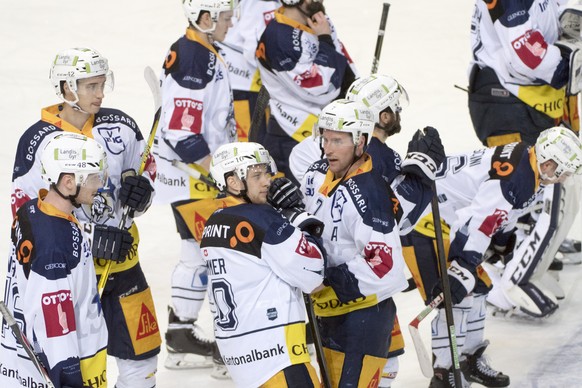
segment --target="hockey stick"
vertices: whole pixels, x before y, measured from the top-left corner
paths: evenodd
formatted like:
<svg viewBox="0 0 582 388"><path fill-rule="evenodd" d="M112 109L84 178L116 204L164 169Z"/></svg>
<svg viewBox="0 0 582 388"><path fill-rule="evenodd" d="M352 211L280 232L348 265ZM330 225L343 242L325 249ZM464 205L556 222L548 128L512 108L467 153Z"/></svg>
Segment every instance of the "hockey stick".
<svg viewBox="0 0 582 388"><path fill-rule="evenodd" d="M187 173L193 178L198 180L206 184L211 187L216 188L215 183L212 179L193 168L188 164L176 159L172 160L172 166L173 166Z"/></svg>
<svg viewBox="0 0 582 388"><path fill-rule="evenodd" d="M34 351L27 338L18 325L13 316L3 301L0 301L0 311L4 319L23 348L28 355L31 361L42 376L45 381L47 388L55 388L55 387L50 378L48 372L38 356Z"/></svg>
<svg viewBox="0 0 582 388"><path fill-rule="evenodd" d="M323 388L330 388L332 387L326 362L322 343L320 334L317 326L315 314L313 308L313 304L310 294L303 294L304 298L304 301L309 321L309 326L311 330L315 348L317 360L319 365L320 372L322 385Z"/></svg>
<svg viewBox="0 0 582 388"><path fill-rule="evenodd" d="M265 118L265 111L268 105L270 96L267 90L263 84L259 91L256 103L253 112L250 125L248 137L248 142L256 142L259 138L259 133L262 123Z"/></svg>
<svg viewBox="0 0 582 388"><path fill-rule="evenodd" d="M137 175L141 175L144 171L148 157L152 148L155 136L159 123L161 115L161 92L158 78L151 67L147 66L144 70L144 77L151 91L156 109L152 126L148 139L141 156L140 164ZM111 270L113 261L109 260L105 267L98 284L98 292L100 297L101 297ZM119 229L124 228L127 219L131 208L124 206L119 224Z"/></svg>
<svg viewBox="0 0 582 388"><path fill-rule="evenodd" d="M377 73L382 48L383 40L385 33L385 31L390 4L388 3L383 3L382 15L381 18L380 23L375 50L372 67L371 74Z"/></svg>
<svg viewBox="0 0 582 388"><path fill-rule="evenodd" d="M423 342L418 328L420 323L442 302L444 298L443 293L440 293L437 297L426 306L408 325L409 330L417 355L421 371L425 377L430 378L433 376L433 369L430 354L427 350Z"/></svg>
<svg viewBox="0 0 582 388"><path fill-rule="evenodd" d="M443 236L442 232L437 190L435 181L433 179L431 187L433 192L431 207L435 229L435 235L437 244L438 264L443 292L445 313L448 331L451 355L453 363L453 367L455 386L460 388L462 384L461 374L454 321L451 292L449 281L447 274L447 261L445 255Z"/></svg>

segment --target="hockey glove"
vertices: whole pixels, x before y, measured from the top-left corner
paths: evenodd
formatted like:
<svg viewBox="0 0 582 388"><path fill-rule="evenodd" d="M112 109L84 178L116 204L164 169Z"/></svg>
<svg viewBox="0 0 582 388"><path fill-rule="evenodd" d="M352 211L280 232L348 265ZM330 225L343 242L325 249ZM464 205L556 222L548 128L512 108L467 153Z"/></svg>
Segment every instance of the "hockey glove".
<svg viewBox="0 0 582 388"><path fill-rule="evenodd" d="M141 212L146 210L150 203L154 189L148 179L142 175L137 176L133 170L128 170L122 174L123 178L119 194L119 199L122 206L127 206L134 211Z"/></svg>
<svg viewBox="0 0 582 388"><path fill-rule="evenodd" d="M287 178L281 177L283 178L277 178L271 182L269 189L267 198L269 203L274 207L278 209L284 209L297 207L303 209L304 205L302 200L303 196L297 186L292 181Z"/></svg>
<svg viewBox="0 0 582 388"><path fill-rule="evenodd" d="M290 222L294 226L302 231L306 232L311 235L318 238L322 235L324 227L324 223L314 216L300 208L296 207L297 208L290 208L282 209L282 213Z"/></svg>
<svg viewBox="0 0 582 388"><path fill-rule="evenodd" d="M458 304L474 289L476 282L475 275L468 269L462 266L454 259L450 264L447 272L451 294L452 304L454 305ZM439 281L434 285L432 292L432 299L436 298L443 291L441 282ZM440 305L444 307L444 304Z"/></svg>
<svg viewBox="0 0 582 388"><path fill-rule="evenodd" d="M127 230L117 228L112 226L96 225L94 229L93 238L92 253L95 258L110 260L120 263L125 261L130 250L132 248L133 238Z"/></svg>
<svg viewBox="0 0 582 388"><path fill-rule="evenodd" d="M405 174L412 174L420 177L425 184L430 185L435 178L435 174L445 158L445 151L438 132L434 127L425 127L423 132L419 130L415 133L408 145L407 155L402 164L402 172Z"/></svg>
<svg viewBox="0 0 582 388"><path fill-rule="evenodd" d="M515 233L511 233L508 238L504 239L507 240L502 242L495 241L495 236L490 245L486 251L483 255L483 261L487 261L492 264L493 264L499 261L505 265L513 258L513 253L515 248L516 242L516 237Z"/></svg>

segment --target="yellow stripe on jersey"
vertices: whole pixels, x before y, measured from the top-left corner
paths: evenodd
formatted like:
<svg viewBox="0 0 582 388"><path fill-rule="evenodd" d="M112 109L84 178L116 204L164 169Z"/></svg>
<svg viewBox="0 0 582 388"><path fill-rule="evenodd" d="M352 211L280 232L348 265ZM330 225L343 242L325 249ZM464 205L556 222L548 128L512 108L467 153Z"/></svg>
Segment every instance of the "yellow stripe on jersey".
<svg viewBox="0 0 582 388"><path fill-rule="evenodd" d="M158 324L150 288L137 293L119 299L133 345L136 356L158 348L161 344L161 338Z"/></svg>
<svg viewBox="0 0 582 388"><path fill-rule="evenodd" d="M363 361L362 368L359 379L358 384L358 388L377 387L379 383L382 376L382 371L386 363L387 359L385 358L377 357L369 355L365 355Z"/></svg>
<svg viewBox="0 0 582 388"><path fill-rule="evenodd" d="M317 115L309 114L307 118L303 122L291 137L296 141L299 142L303 141L306 138L312 136L312 131L314 126L317 121Z"/></svg>
<svg viewBox="0 0 582 388"><path fill-rule="evenodd" d="M310 356L307 349L306 338L305 323L301 322L285 326L285 335L286 343L291 364L310 363Z"/></svg>
<svg viewBox="0 0 582 388"><path fill-rule="evenodd" d="M490 147L501 146L515 142L520 142L521 140L521 134L516 132L517 133L511 133L502 135L492 136L487 137L487 146Z"/></svg>
<svg viewBox="0 0 582 388"><path fill-rule="evenodd" d="M250 105L249 100L234 100L234 114L236 126L238 141L244 142L248 141L248 136L250 128L251 118Z"/></svg>
<svg viewBox="0 0 582 388"><path fill-rule="evenodd" d="M538 85L534 86L519 86L517 97L528 105L554 119L563 117L564 109L565 87L560 89L556 89L548 85Z"/></svg>
<svg viewBox="0 0 582 388"><path fill-rule="evenodd" d="M435 238L435 231L433 217L432 213L429 213L418 222L415 227L415 231L432 238ZM443 235L443 238L449 240L450 228L441 218L441 227Z"/></svg>
<svg viewBox="0 0 582 388"><path fill-rule="evenodd" d="M356 299L345 304L340 301L332 287L325 287L324 289L316 293L311 294L312 298L314 301L314 311L317 316L326 317L344 315L350 312L370 307L376 305L378 302L377 298L375 294Z"/></svg>
<svg viewBox="0 0 582 388"><path fill-rule="evenodd" d="M80 367L83 381L85 386L100 388L106 388L107 386L106 372L107 354L106 349L103 349L96 354L90 357L84 358L80 360Z"/></svg>
<svg viewBox="0 0 582 388"><path fill-rule="evenodd" d="M341 377L345 358L345 354L339 351L333 350L327 347L323 347L324 355L326 362L330 380L332 387L338 387Z"/></svg>

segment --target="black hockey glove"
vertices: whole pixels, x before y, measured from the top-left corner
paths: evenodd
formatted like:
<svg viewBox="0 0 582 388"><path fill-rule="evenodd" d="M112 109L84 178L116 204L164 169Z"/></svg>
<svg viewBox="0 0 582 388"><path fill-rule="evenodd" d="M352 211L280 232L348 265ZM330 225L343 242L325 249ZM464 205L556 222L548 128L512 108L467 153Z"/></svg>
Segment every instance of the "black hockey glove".
<svg viewBox="0 0 582 388"><path fill-rule="evenodd" d="M483 256L483 261L487 261L492 264L493 264L499 261L505 265L512 259L516 243L516 237L515 233L511 233L505 240L500 242L495 240L495 235L492 240L490 245L486 251Z"/></svg>
<svg viewBox="0 0 582 388"><path fill-rule="evenodd" d="M95 258L110 260L120 263L125 261L130 250L132 248L133 238L127 230L117 228L112 226L96 225L94 229L92 249L92 253Z"/></svg>
<svg viewBox="0 0 582 388"><path fill-rule="evenodd" d="M301 230L315 237L321 237L324 227L324 223L314 216L299 207L293 208L286 208L281 210L282 214L290 221L292 225Z"/></svg>
<svg viewBox="0 0 582 388"><path fill-rule="evenodd" d="M407 155L402 164L402 174L412 174L420 177L424 183L430 186L435 177L435 173L441 165L445 158L445 151L438 132L434 127L425 127L423 132L419 130L415 133L408 145Z"/></svg>
<svg viewBox="0 0 582 388"><path fill-rule="evenodd" d="M462 266L454 259L450 264L447 272L451 294L452 304L454 305L458 304L474 289L476 282L475 275L468 269ZM431 295L433 299L443 292L441 281L438 281L433 288ZM444 308L444 303L439 306Z"/></svg>
<svg viewBox="0 0 582 388"><path fill-rule="evenodd" d="M281 178L277 178L271 182L269 189L267 198L269 203L274 207L278 209L284 209L297 207L303 209L304 205L302 200L303 196L298 187L290 179L283 177Z"/></svg>
<svg viewBox="0 0 582 388"><path fill-rule="evenodd" d="M149 206L154 189L149 181L146 177L139 175L135 175L132 169L122 174L123 178L119 194L119 199L122 206L127 206L134 211L143 212Z"/></svg>

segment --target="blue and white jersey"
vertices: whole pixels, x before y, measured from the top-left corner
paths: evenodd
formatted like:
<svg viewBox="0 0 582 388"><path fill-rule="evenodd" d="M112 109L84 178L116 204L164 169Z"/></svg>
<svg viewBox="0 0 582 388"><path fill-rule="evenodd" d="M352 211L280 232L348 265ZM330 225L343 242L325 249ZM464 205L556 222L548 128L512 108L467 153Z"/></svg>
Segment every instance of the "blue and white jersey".
<svg viewBox="0 0 582 388"><path fill-rule="evenodd" d="M12 244L6 280L4 301L48 371L51 379L56 387L79 387L83 386L106 387L106 361L107 331L97 291L96 277L90 247L77 220L73 215L63 213L41 199L33 199L22 205L17 213L12 226ZM22 386L29 387L45 387L44 381L4 320L0 341L1 386L6 387Z"/></svg>
<svg viewBox="0 0 582 388"><path fill-rule="evenodd" d="M291 225L288 220L269 205L241 204L218 210L206 221L200 246L208 269L208 292L211 309L214 315L215 336L222 357L236 385L240 387L258 387L278 372L291 365L310 362L305 342L305 310L302 292L309 293L323 282L324 259L321 251L302 232Z"/></svg>

